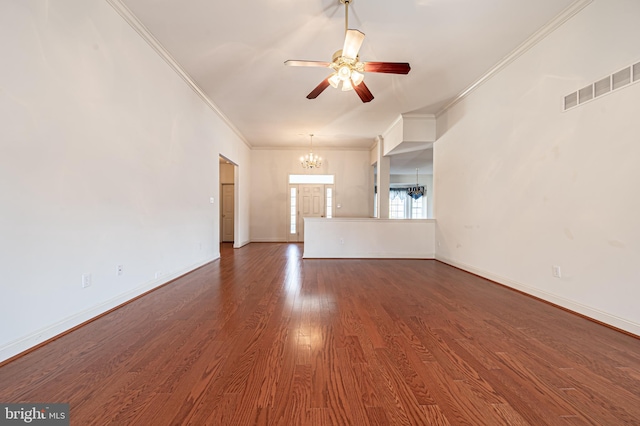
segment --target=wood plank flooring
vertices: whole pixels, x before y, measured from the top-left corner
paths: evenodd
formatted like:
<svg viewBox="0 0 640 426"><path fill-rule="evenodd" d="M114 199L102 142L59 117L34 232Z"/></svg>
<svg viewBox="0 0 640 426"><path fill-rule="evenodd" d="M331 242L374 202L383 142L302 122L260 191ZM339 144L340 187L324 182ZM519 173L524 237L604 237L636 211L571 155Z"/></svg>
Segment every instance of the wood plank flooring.
<svg viewBox="0 0 640 426"><path fill-rule="evenodd" d="M0 368L0 402L65 402L71 405L71 424L169 425L640 425L640 340L605 327L438 262L419 260L301 260L302 244L259 244L235 250L223 244L222 258Z"/></svg>

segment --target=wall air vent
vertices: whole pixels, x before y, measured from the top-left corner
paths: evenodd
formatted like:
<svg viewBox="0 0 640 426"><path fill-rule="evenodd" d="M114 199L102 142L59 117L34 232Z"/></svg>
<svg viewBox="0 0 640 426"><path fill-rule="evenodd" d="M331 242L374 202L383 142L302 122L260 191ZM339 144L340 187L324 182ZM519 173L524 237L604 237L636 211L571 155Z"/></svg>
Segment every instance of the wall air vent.
<svg viewBox="0 0 640 426"><path fill-rule="evenodd" d="M564 109L566 110L570 108L574 107L578 105L578 92L575 92L565 96L564 101Z"/></svg>
<svg viewBox="0 0 640 426"><path fill-rule="evenodd" d="M611 77L609 76L607 77L594 83L595 98L603 95L611 91Z"/></svg>
<svg viewBox="0 0 640 426"><path fill-rule="evenodd" d="M631 68L629 67L619 71L612 75L613 89L615 90L624 86L631 82Z"/></svg>
<svg viewBox="0 0 640 426"><path fill-rule="evenodd" d="M599 80L593 83L563 97L563 110L566 111L573 108L598 98L613 91L620 89L636 82L640 81L640 62L638 62Z"/></svg>
<svg viewBox="0 0 640 426"><path fill-rule="evenodd" d="M590 100L593 99L593 84L583 88L578 91L579 99L579 103L581 104Z"/></svg>

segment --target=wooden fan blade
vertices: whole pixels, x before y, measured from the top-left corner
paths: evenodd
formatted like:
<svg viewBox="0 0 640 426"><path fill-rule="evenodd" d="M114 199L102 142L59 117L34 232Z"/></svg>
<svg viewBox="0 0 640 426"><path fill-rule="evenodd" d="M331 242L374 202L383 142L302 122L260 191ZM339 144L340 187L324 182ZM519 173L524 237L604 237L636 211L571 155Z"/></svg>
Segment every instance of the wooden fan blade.
<svg viewBox="0 0 640 426"><path fill-rule="evenodd" d="M349 29L346 34L344 45L342 51L342 56L348 58L355 60L356 59L361 46L366 35L358 30L353 29Z"/></svg>
<svg viewBox="0 0 640 426"><path fill-rule="evenodd" d="M285 65L290 66L314 67L327 67L331 64L329 62L317 61L312 61L292 60L288 60L284 62Z"/></svg>
<svg viewBox="0 0 640 426"><path fill-rule="evenodd" d="M411 68L409 63L380 62L364 62L364 72L382 73L403 74L408 74Z"/></svg>
<svg viewBox="0 0 640 426"><path fill-rule="evenodd" d="M308 99L314 99L318 96L330 85L329 81L329 77L328 77L320 83L317 87L310 92L307 96Z"/></svg>
<svg viewBox="0 0 640 426"><path fill-rule="evenodd" d="M374 97L363 81L359 85L355 86L354 85L354 89L362 101L364 103L371 102L374 98Z"/></svg>

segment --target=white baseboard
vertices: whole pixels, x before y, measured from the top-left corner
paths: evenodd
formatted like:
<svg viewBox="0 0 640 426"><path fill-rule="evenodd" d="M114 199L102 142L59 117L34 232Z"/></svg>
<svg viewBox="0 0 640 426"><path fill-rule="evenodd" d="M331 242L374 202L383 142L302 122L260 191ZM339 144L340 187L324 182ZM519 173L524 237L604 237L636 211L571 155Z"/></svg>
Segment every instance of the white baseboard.
<svg viewBox="0 0 640 426"><path fill-rule="evenodd" d="M349 259L435 259L435 253L396 252L390 252L386 253L382 252L375 252L371 253L363 252L356 252L343 254L337 252L325 253L315 252L311 250L307 250L303 252L303 258L308 259L338 259L342 258ZM308 251L312 253L307 254Z"/></svg>
<svg viewBox="0 0 640 426"><path fill-rule="evenodd" d="M0 362L4 361L36 346L96 317L141 295L165 284L198 268L219 258L219 253L218 255L208 259L189 266L173 273L164 275L156 279L147 282L133 289L97 305L68 317L56 323L42 328L33 333L13 341L1 347L0 348Z"/></svg>
<svg viewBox="0 0 640 426"><path fill-rule="evenodd" d="M559 306L566 309L635 335L640 337L640 324L635 323L608 313L544 291L530 287L524 284L496 274L456 261L437 255L436 260L485 278Z"/></svg>
<svg viewBox="0 0 640 426"><path fill-rule="evenodd" d="M234 248L240 248L245 246L251 243L251 241L249 240L245 240L247 241L241 242L237 244L234 241Z"/></svg>

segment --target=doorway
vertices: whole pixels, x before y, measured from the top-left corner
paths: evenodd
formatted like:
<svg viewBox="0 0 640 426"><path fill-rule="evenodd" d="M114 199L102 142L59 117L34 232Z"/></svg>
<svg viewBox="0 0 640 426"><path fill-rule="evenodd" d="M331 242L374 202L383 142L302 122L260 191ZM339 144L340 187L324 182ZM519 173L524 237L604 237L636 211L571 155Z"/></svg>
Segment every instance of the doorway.
<svg viewBox="0 0 640 426"><path fill-rule="evenodd" d="M235 212L234 203L235 199L234 194L235 188L235 184L222 183L221 208L221 218L222 222L221 227L221 234L222 242L234 242L234 210Z"/></svg>
<svg viewBox="0 0 640 426"><path fill-rule="evenodd" d="M304 242L304 218L321 217L330 218L334 216L334 175L289 175L288 220L289 227L287 241L294 242Z"/></svg>
<svg viewBox="0 0 640 426"><path fill-rule="evenodd" d="M298 242L304 242L304 219L314 217L325 217L324 185L299 185L298 189L300 202L299 213L297 218L298 222Z"/></svg>
<svg viewBox="0 0 640 426"><path fill-rule="evenodd" d="M237 170L237 166L224 157L220 156L219 172L220 176L220 227L219 234L221 243L235 243L236 217L236 194L235 196L236 187L235 182Z"/></svg>

